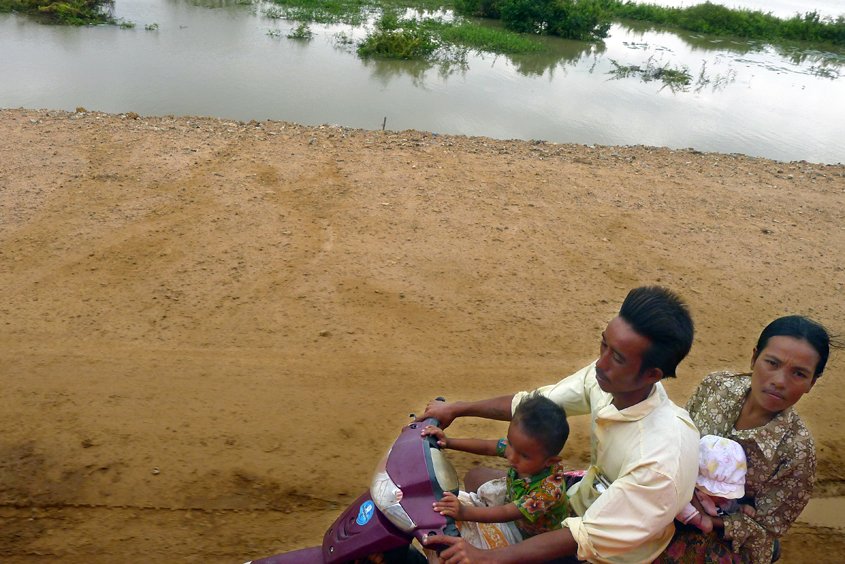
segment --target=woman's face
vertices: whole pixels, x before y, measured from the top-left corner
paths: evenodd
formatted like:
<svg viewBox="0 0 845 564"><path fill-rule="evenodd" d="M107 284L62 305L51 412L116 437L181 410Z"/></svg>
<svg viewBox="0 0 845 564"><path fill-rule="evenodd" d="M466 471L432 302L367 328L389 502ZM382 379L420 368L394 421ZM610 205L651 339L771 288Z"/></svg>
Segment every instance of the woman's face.
<svg viewBox="0 0 845 564"><path fill-rule="evenodd" d="M752 375L749 399L765 411L776 414L793 405L814 386L816 378L814 374L820 356L806 340L785 336L771 337L763 350L758 352L755 347L752 359Z"/></svg>

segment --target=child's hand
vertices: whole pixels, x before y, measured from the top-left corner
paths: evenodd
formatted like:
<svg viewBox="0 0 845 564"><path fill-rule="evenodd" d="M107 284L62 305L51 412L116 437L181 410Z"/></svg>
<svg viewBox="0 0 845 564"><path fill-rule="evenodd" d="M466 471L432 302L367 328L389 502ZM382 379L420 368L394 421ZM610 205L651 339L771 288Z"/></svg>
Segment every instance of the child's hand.
<svg viewBox="0 0 845 564"><path fill-rule="evenodd" d="M737 509L744 514L750 518L754 518L756 514L756 510L753 506L745 504L740 504Z"/></svg>
<svg viewBox="0 0 845 564"><path fill-rule="evenodd" d="M456 520L462 520L462 506L456 496L452 492L444 492L444 496L440 501L433 504L434 511L435 511L445 516L449 516Z"/></svg>
<svg viewBox="0 0 845 564"><path fill-rule="evenodd" d="M443 448L448 448L448 440L443 430L436 426L428 425L421 433L423 437L431 435L435 436L438 439L437 442L438 445Z"/></svg>

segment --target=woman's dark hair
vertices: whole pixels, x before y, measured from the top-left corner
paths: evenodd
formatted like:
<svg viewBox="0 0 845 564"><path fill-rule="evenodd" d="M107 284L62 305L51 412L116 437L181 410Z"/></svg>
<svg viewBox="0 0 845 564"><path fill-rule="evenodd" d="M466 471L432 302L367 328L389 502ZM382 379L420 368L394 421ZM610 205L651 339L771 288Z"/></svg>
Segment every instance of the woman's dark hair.
<svg viewBox="0 0 845 564"><path fill-rule="evenodd" d="M815 370L814 377L821 376L825 368L829 355L831 345L838 347L838 343L832 341L826 329L820 324L803 316L793 315L779 318L770 323L761 333L756 346L756 350L758 355L763 351L772 337L785 336L807 341L819 355L819 360Z"/></svg>
<svg viewBox="0 0 845 564"><path fill-rule="evenodd" d="M531 393L523 398L517 406L512 417L512 423L519 425L524 433L539 441L542 445L547 457L555 456L562 451L569 434L569 429L565 409L546 397L535 393Z"/></svg>
<svg viewBox="0 0 845 564"><path fill-rule="evenodd" d="M637 288L629 292L618 314L639 334L650 339L651 345L642 357L641 373L650 368L659 368L665 377L675 377L677 365L682 361L691 349L694 335L694 326L687 306L678 295L662 287L652 286Z"/></svg>

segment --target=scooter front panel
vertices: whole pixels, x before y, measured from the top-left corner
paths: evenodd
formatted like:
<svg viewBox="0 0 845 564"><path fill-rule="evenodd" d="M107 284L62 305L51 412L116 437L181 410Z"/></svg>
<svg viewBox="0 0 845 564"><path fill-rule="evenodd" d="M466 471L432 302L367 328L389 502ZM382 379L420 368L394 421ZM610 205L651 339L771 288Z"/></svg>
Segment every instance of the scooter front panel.
<svg viewBox="0 0 845 564"><path fill-rule="evenodd" d="M350 505L325 533L322 545L322 556L325 564L339 564L409 544L413 539L412 535L403 532L394 526L374 505L368 491Z"/></svg>

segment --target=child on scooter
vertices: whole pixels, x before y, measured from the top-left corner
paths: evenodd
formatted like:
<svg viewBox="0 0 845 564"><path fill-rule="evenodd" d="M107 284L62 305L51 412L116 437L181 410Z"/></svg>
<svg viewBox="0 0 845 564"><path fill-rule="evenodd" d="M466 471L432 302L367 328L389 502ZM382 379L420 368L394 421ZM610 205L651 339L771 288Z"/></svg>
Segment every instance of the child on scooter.
<svg viewBox="0 0 845 564"><path fill-rule="evenodd" d="M569 430L565 410L544 396L533 394L523 399L515 410L508 430L507 439L493 440L467 439L448 439L440 428L430 425L422 434L436 436L440 447L482 455L506 457L510 465L507 477L484 484L476 494L460 493L461 500L450 492L446 492L442 500L434 504L434 510L455 519L463 537L472 544L481 544L480 548L493 548L493 542L501 543L500 534L505 537L504 544L510 544L541 533L561 528L562 521L569 516L569 507L564 480L564 471L559 454L568 438ZM466 522L485 523L505 523L514 522L519 534L508 539L508 531L480 532L484 539L472 540L473 534L466 534Z"/></svg>
<svg viewBox="0 0 845 564"><path fill-rule="evenodd" d="M738 499L745 495L744 487L747 470L746 456L741 446L735 441L713 435L706 435L700 439L699 458L699 472L692 502L685 507L676 517L679 522L693 524L707 534L713 530L713 522L711 518L740 511L753 518L757 511L750 505L738 503Z"/></svg>

